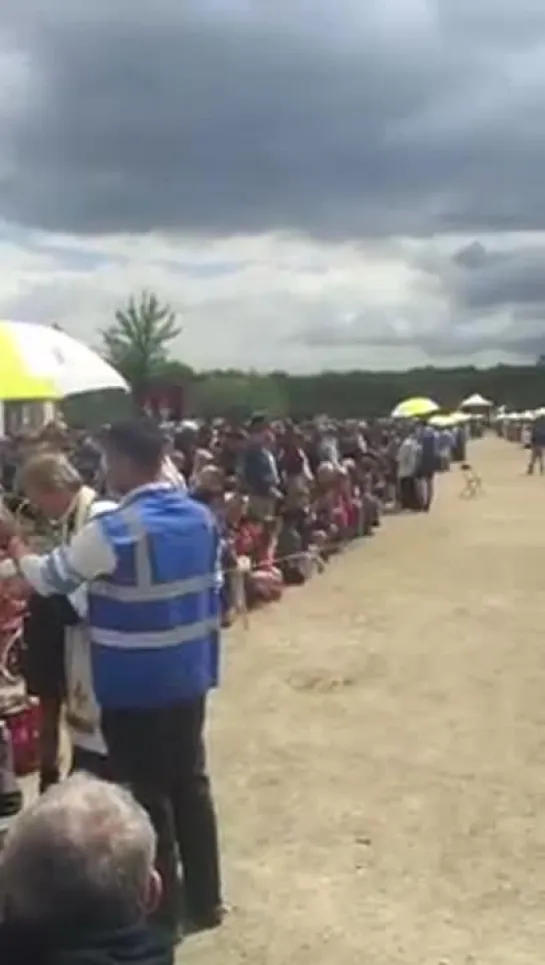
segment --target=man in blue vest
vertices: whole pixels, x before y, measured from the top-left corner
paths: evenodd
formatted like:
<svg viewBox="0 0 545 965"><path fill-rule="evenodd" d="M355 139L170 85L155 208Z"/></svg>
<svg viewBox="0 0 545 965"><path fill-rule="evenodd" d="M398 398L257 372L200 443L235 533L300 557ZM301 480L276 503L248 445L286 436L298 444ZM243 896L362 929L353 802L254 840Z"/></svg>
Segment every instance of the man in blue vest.
<svg viewBox="0 0 545 965"><path fill-rule="evenodd" d="M161 478L165 444L159 429L148 419L112 425L104 441L109 485L123 497L116 508L87 523L70 541L42 557L30 554L8 519L0 519L0 540L28 583L42 595L72 593L80 584L87 583L93 680L111 765L116 780L129 786L150 815L158 837L157 862L165 890L161 909L165 924L177 928L179 897L177 874L178 853L183 867L186 905L193 927L211 928L221 923L222 913L216 820L206 767L203 735L207 691L217 685L220 611L219 536L210 511Z"/></svg>

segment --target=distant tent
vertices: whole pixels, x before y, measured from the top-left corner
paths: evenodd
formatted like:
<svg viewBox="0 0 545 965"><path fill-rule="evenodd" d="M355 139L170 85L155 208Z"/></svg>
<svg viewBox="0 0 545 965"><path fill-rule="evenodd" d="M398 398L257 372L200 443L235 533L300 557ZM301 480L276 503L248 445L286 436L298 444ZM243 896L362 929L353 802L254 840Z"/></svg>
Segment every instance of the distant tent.
<svg viewBox="0 0 545 965"><path fill-rule="evenodd" d="M461 409L488 409L493 408L494 404L492 401L488 400L481 395L477 393L468 397L462 401L459 407Z"/></svg>

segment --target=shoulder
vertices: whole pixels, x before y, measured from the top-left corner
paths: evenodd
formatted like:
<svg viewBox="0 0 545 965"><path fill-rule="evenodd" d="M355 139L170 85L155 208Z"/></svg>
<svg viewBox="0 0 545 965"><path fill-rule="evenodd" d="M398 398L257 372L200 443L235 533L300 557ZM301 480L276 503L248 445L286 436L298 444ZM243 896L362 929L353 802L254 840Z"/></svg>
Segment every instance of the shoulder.
<svg viewBox="0 0 545 965"><path fill-rule="evenodd" d="M87 520L91 521L104 514L114 511L118 508L117 504L112 500L99 499L90 505Z"/></svg>
<svg viewBox="0 0 545 965"><path fill-rule="evenodd" d="M207 526L207 528L217 528L216 518L210 508L203 503L189 495L184 498L184 508L187 516Z"/></svg>

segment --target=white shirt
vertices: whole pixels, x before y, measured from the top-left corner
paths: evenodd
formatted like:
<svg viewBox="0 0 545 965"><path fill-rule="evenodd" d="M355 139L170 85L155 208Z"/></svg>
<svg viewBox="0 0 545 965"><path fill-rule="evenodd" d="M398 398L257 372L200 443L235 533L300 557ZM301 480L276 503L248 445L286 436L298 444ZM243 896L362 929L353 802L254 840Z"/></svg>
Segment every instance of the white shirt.
<svg viewBox="0 0 545 965"><path fill-rule="evenodd" d="M0 562L0 579L11 578L19 572L23 575L27 582L41 595L46 596L56 594L71 595L83 584L99 577L113 573L116 566L116 557L98 521L91 520L77 533L73 536L69 544L57 547L47 555L27 554L21 558L17 567L11 559Z"/></svg>
<svg viewBox="0 0 545 965"><path fill-rule="evenodd" d="M416 472L421 451L419 443L414 436L407 436L402 443L397 453L398 476L400 478L412 477Z"/></svg>
<svg viewBox="0 0 545 965"><path fill-rule="evenodd" d="M73 745L102 756L107 755L107 746L100 727L100 709L94 692L91 650L91 644L88 625L84 622L88 612L87 585L82 583L69 597L71 603L83 622L65 628L65 667L67 687L66 718ZM112 502L97 500L88 509L88 520L116 508L116 504Z"/></svg>

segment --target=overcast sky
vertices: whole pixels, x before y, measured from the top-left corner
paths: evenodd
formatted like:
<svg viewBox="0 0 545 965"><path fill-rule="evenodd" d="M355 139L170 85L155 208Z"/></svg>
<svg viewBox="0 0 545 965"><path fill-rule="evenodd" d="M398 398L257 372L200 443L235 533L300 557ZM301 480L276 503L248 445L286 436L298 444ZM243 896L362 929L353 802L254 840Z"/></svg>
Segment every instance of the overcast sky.
<svg viewBox="0 0 545 965"><path fill-rule="evenodd" d="M532 359L545 348L545 3L537 0L292 0L95 0L1 0L0 11L0 309L5 317L54 322L92 342L120 303L141 286L151 287L183 314L183 330L176 353L195 366L249 366L303 370Z"/></svg>

